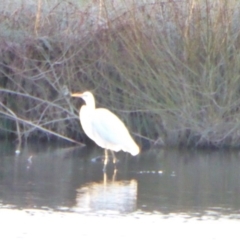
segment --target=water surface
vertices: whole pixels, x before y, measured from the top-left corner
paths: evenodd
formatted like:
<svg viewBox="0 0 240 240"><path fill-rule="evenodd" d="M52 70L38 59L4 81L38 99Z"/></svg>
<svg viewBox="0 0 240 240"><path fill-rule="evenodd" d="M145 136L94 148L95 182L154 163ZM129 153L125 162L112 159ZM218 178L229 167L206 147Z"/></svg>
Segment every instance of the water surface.
<svg viewBox="0 0 240 240"><path fill-rule="evenodd" d="M29 144L24 147L19 155L15 155L15 147L9 143L1 143L0 148L1 153L0 162L0 220L1 230L0 237L4 239L53 239L63 237L74 239L81 237L85 239L93 239L99 237L120 239L139 238L144 237L174 239L178 238L191 239L238 239L240 211L240 168L239 151L217 150L219 151L164 149L160 148L144 152L135 158L125 153L118 153L117 171L115 173L113 163L109 163L105 174L102 170L104 164L95 158L104 152L98 148L93 148L44 144Z"/></svg>
<svg viewBox="0 0 240 240"><path fill-rule="evenodd" d="M97 148L91 149L84 147L33 144L25 146L19 155L14 154L14 147L7 144L1 144L0 173L0 203L2 207L46 209L74 212L112 212L121 214L139 211L148 213L159 212L166 215L174 213L185 213L191 216L212 215L219 218L223 215L230 215L238 219L240 215L240 168L239 151L216 150L212 151L200 150L156 149L141 153L137 158L123 153L117 153L118 162L117 166L118 170L115 174L113 163L109 163L106 173L102 171L102 161L93 161L94 158L102 154L102 150Z"/></svg>

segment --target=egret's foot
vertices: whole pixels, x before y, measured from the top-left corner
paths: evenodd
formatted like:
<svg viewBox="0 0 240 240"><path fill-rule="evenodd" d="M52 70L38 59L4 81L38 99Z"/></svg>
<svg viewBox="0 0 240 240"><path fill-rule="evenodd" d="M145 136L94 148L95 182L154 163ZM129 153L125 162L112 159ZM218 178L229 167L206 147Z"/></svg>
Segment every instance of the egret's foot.
<svg viewBox="0 0 240 240"><path fill-rule="evenodd" d="M104 156L98 156L94 158L91 159L91 162L95 163L100 162L104 162L103 171L104 172L106 172L107 166L109 163L109 161L112 161L114 165L114 171L117 171L117 164L119 160L114 156L116 155L113 155L113 156L109 158L108 153L107 155L106 151Z"/></svg>

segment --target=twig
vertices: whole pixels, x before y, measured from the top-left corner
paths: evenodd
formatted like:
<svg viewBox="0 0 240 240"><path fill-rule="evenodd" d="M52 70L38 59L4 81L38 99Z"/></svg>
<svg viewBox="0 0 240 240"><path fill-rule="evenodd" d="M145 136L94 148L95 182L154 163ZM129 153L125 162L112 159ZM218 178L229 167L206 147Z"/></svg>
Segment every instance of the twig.
<svg viewBox="0 0 240 240"><path fill-rule="evenodd" d="M4 109L10 113L12 118L15 120L16 124L17 133L18 137L18 145L16 151L17 152L19 152L21 148L21 143L22 143L21 139L21 135L20 130L18 118L16 114L10 109L6 106L0 102L0 104Z"/></svg>
<svg viewBox="0 0 240 240"><path fill-rule="evenodd" d="M66 140L70 142L75 143L81 146L85 146L86 145L82 143L74 140L65 136L62 135L50 130L33 123L33 122L26 120L22 118L16 116L16 113L15 116L11 113L12 114L7 114L6 112L2 112L2 113L11 118L13 118L19 122L26 124L27 124L43 131L49 133L62 139ZM20 132L19 130L19 134L20 136ZM1 105L3 106L2 103Z"/></svg>

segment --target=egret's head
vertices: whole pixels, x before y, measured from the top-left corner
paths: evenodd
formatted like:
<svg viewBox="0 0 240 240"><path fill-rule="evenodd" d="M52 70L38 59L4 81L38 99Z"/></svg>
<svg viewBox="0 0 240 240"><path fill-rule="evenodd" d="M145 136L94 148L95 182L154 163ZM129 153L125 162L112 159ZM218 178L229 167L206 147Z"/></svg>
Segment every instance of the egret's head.
<svg viewBox="0 0 240 240"><path fill-rule="evenodd" d="M94 97L92 93L88 91L81 93L72 93L71 96L73 97L77 97L81 98L85 101L86 105L90 107L90 106L95 108L95 101Z"/></svg>

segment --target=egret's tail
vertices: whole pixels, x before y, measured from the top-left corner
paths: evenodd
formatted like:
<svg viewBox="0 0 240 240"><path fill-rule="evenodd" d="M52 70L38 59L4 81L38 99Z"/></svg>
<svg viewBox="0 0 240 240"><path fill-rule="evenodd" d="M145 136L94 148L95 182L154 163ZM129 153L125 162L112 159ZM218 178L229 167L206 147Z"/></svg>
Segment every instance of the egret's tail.
<svg viewBox="0 0 240 240"><path fill-rule="evenodd" d="M138 145L134 142L134 143L131 148L129 152L131 153L131 155L135 156L139 154L140 153L140 149Z"/></svg>

